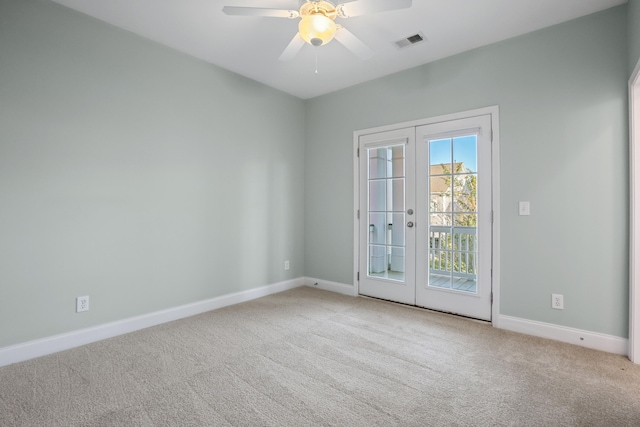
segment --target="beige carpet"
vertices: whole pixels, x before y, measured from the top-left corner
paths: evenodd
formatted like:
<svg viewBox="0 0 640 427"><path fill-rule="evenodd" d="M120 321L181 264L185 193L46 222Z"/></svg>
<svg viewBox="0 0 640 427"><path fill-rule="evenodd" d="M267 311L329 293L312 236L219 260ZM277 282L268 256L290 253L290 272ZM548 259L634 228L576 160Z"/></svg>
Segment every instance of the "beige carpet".
<svg viewBox="0 0 640 427"><path fill-rule="evenodd" d="M0 368L0 426L315 426L640 426L640 368L624 357L494 329L486 324L369 299L349 297L305 287L33 360Z"/></svg>

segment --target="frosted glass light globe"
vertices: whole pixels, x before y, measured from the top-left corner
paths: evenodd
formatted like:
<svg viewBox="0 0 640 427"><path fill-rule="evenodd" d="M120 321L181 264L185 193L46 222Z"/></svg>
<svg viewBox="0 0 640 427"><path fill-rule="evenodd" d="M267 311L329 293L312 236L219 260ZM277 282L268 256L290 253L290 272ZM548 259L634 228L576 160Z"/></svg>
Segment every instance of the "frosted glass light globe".
<svg viewBox="0 0 640 427"><path fill-rule="evenodd" d="M315 14L302 17L299 24L299 33L306 42L314 46L320 46L325 44L332 40L336 33L336 25L333 20L321 14Z"/></svg>

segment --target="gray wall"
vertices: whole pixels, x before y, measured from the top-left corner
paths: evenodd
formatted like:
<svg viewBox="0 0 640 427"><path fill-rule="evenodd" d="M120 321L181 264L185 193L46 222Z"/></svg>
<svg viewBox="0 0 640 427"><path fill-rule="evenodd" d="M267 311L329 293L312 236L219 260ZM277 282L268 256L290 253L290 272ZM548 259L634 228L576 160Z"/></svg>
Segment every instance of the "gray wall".
<svg viewBox="0 0 640 427"><path fill-rule="evenodd" d="M629 0L628 5L628 19L629 53L629 60L630 74L633 70L640 59L640 0Z"/></svg>
<svg viewBox="0 0 640 427"><path fill-rule="evenodd" d="M303 276L303 219L304 103L300 100L44 0L0 0L0 347ZM75 296L90 295L90 312L75 314ZM283 259L291 259L291 271L283 272Z"/></svg>
<svg viewBox="0 0 640 427"><path fill-rule="evenodd" d="M355 130L499 104L501 115L502 314L627 337L627 95L628 63L640 56L638 0L629 3L629 45L627 49L627 5L304 102L44 0L0 0L0 343L2 347L305 275L345 283L352 281L352 134ZM91 296L91 311L74 314L74 298L80 295ZM565 294L565 311L550 310L550 292ZM517 216L517 200L531 200L533 215L527 218ZM291 259L291 271L282 271L282 260Z"/></svg>
<svg viewBox="0 0 640 427"><path fill-rule="evenodd" d="M627 78L627 5L406 71L307 101L305 168L305 275L351 285L353 260L353 131L493 105L500 106L501 192L501 314L624 337L628 336L628 193ZM565 294L565 310L550 309L551 293ZM531 201L531 217L517 216L519 199Z"/></svg>

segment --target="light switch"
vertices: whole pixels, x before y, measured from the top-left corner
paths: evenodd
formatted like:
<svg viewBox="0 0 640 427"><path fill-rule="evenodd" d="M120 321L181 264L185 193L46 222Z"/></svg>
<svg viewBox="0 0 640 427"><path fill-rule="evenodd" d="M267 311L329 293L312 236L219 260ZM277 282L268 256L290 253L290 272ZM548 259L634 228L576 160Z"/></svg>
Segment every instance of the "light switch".
<svg viewBox="0 0 640 427"><path fill-rule="evenodd" d="M530 215L530 203L527 201L520 201L519 204L519 215L523 216L527 216Z"/></svg>

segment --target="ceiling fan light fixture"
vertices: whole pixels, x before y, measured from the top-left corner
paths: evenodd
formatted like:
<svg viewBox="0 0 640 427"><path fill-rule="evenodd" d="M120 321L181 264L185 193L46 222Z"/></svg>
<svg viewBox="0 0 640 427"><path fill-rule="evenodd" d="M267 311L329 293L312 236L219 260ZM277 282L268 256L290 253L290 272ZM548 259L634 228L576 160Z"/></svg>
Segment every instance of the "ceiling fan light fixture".
<svg viewBox="0 0 640 427"><path fill-rule="evenodd" d="M335 36L337 28L333 20L321 14L314 14L301 17L299 24L299 33L306 42L314 46L321 46L331 41Z"/></svg>

